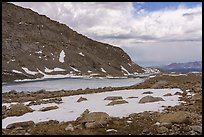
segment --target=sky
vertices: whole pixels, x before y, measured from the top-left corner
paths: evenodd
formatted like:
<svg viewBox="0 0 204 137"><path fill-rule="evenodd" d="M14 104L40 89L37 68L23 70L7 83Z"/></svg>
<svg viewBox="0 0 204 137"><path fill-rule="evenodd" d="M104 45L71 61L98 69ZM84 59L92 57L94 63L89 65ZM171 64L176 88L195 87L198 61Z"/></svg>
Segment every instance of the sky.
<svg viewBox="0 0 204 137"><path fill-rule="evenodd" d="M202 61L202 2L12 2L15 4L27 8L29 8L35 11L61 23L65 24L74 30L94 40L110 44L122 48L131 58L134 62L144 67L168 64L175 62L179 62Z"/></svg>

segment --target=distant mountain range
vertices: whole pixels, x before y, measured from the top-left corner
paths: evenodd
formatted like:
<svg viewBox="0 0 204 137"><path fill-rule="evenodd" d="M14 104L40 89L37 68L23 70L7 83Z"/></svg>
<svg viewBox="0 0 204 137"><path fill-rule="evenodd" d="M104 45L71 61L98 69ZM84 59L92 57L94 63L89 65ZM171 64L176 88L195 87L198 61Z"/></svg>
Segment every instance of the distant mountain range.
<svg viewBox="0 0 204 137"><path fill-rule="evenodd" d="M194 62L178 63L172 63L168 65L157 66L153 66L153 68L158 68L164 71L173 72L194 72L194 71L198 72L202 72L202 61L196 61Z"/></svg>

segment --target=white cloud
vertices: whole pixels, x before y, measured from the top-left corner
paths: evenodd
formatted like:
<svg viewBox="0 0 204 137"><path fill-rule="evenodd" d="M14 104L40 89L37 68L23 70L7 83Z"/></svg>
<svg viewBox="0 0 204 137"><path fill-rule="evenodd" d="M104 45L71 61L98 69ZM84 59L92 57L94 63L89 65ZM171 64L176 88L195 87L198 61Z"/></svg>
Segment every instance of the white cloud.
<svg viewBox="0 0 204 137"><path fill-rule="evenodd" d="M13 2L16 4L25 7L30 8L39 13L44 14L52 19L56 20L67 25L78 32L83 34L93 39L112 44L116 46L124 47L140 47L138 43L142 43L143 46L151 44L153 46L149 46L150 50L153 49L155 44L171 45L175 44L179 46L183 45L187 45L186 42L189 42L189 44L193 44L192 41L200 42L199 45L201 45L202 41L202 5L192 8L188 8L183 5L178 6L177 8L169 9L165 9L151 12L133 6L133 3L129 2L72 2L74 3L66 2L42 2L38 3L34 2ZM135 54L134 57L140 57ZM179 53L182 54L182 49ZM141 54L146 55L146 52ZM199 48L195 46L197 49Z"/></svg>

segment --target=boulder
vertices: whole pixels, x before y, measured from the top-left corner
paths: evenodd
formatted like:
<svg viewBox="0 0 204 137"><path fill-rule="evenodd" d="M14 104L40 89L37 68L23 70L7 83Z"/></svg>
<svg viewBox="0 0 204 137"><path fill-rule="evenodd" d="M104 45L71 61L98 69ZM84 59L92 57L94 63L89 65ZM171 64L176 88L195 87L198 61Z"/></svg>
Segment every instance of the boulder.
<svg viewBox="0 0 204 137"><path fill-rule="evenodd" d="M87 99L88 98L81 97L76 101L79 102L86 101Z"/></svg>
<svg viewBox="0 0 204 137"><path fill-rule="evenodd" d="M191 122L189 116L190 118L190 113L185 111L176 111L178 112L173 112L161 115L159 119L159 120L162 124L163 122L172 123L178 123L176 124L184 123L189 124Z"/></svg>
<svg viewBox="0 0 204 137"><path fill-rule="evenodd" d="M129 103L125 100L115 100L111 101L111 102L107 104L107 106L111 106L115 105Z"/></svg>
<svg viewBox="0 0 204 137"><path fill-rule="evenodd" d="M109 122L111 118L110 117L107 113L103 112L91 112L93 113L83 114L82 115L80 118L77 118L78 122L84 125L86 129L87 128L95 128L103 126L103 125L108 123Z"/></svg>
<svg viewBox="0 0 204 137"><path fill-rule="evenodd" d="M7 116L19 116L24 115L24 114L29 112L33 112L33 111L30 107L26 106L23 104L14 104L16 105L11 105L11 108L6 112Z"/></svg>
<svg viewBox="0 0 204 137"><path fill-rule="evenodd" d="M11 94L17 94L17 91L16 90L12 90L8 92Z"/></svg>
<svg viewBox="0 0 204 137"><path fill-rule="evenodd" d="M105 100L116 100L123 99L122 96L109 96L104 99Z"/></svg>
<svg viewBox="0 0 204 137"><path fill-rule="evenodd" d="M33 127L35 123L32 121L27 121L23 122L19 122L10 124L5 128L7 129L11 129L19 127L25 127L26 128Z"/></svg>
<svg viewBox="0 0 204 137"><path fill-rule="evenodd" d="M161 134L163 133L167 133L169 131L168 128L167 128L163 126L157 128L157 132Z"/></svg>
<svg viewBox="0 0 204 137"><path fill-rule="evenodd" d="M150 95L146 96L140 99L139 102L140 103L146 103L151 102L164 101L164 99L160 97L158 97L148 96Z"/></svg>
<svg viewBox="0 0 204 137"><path fill-rule="evenodd" d="M57 106L48 106L50 107L45 107L44 109L44 107L39 110L40 111L47 111L51 110L56 109L59 107Z"/></svg>

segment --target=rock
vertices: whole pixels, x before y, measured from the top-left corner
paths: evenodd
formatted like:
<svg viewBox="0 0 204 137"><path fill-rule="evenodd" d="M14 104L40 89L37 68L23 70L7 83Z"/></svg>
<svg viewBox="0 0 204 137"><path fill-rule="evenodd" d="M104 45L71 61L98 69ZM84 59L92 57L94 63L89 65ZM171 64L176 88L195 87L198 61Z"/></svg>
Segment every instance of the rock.
<svg viewBox="0 0 204 137"><path fill-rule="evenodd" d="M153 92L149 91L145 92L141 93L143 94L153 94Z"/></svg>
<svg viewBox="0 0 204 137"><path fill-rule="evenodd" d="M19 127L23 127L28 128L29 127L33 127L35 123L32 121L26 121L24 122L19 122L10 124L5 128L7 129L11 129Z"/></svg>
<svg viewBox="0 0 204 137"><path fill-rule="evenodd" d="M51 106L43 108L42 108L38 111L47 111L51 110L56 109L59 107L57 106Z"/></svg>
<svg viewBox="0 0 204 137"><path fill-rule="evenodd" d="M85 128L96 128L104 125L100 125L100 123L94 122L88 122L86 123L85 124Z"/></svg>
<svg viewBox="0 0 204 137"><path fill-rule="evenodd" d="M93 112L91 113L85 114L81 117L78 119L81 124L85 125L86 128L92 128L99 127L103 126L103 125L108 123L109 122L111 118L110 117L107 113L103 112ZM87 123L89 124L86 124Z"/></svg>
<svg viewBox="0 0 204 137"><path fill-rule="evenodd" d="M80 115L81 116L77 118L76 121L80 121L89 114L90 111L87 109Z"/></svg>
<svg viewBox="0 0 204 137"><path fill-rule="evenodd" d="M65 131L74 131L74 128L72 124L70 123L65 129Z"/></svg>
<svg viewBox="0 0 204 137"><path fill-rule="evenodd" d="M198 133L202 134L202 126L194 125L189 127L194 131L198 132Z"/></svg>
<svg viewBox="0 0 204 137"><path fill-rule="evenodd" d="M58 102L61 102L62 100L62 98L61 97L57 97L54 99Z"/></svg>
<svg viewBox="0 0 204 137"><path fill-rule="evenodd" d="M81 97L76 101L79 102L86 101L88 99L86 98Z"/></svg>
<svg viewBox="0 0 204 137"><path fill-rule="evenodd" d="M159 125L162 126L163 126L169 129L170 128L172 127L172 123L168 122L163 122Z"/></svg>
<svg viewBox="0 0 204 137"><path fill-rule="evenodd" d="M115 100L111 101L108 105L107 103L107 106L111 106L119 104L122 104L129 103L125 100Z"/></svg>
<svg viewBox="0 0 204 137"><path fill-rule="evenodd" d="M161 123L159 122L157 122L153 125L158 126L160 126Z"/></svg>
<svg viewBox="0 0 204 137"><path fill-rule="evenodd" d="M109 96L104 99L105 100L116 100L123 99L122 96Z"/></svg>
<svg viewBox="0 0 204 137"><path fill-rule="evenodd" d="M17 94L17 91L16 90L12 90L8 92L11 94Z"/></svg>
<svg viewBox="0 0 204 137"><path fill-rule="evenodd" d="M157 128L157 132L161 134L163 133L167 133L169 131L168 128L167 128L163 126Z"/></svg>
<svg viewBox="0 0 204 137"><path fill-rule="evenodd" d="M172 96L172 94L170 93L168 93L164 95L162 96Z"/></svg>
<svg viewBox="0 0 204 137"><path fill-rule="evenodd" d="M27 105L29 106L36 105L40 105L42 103L39 101L32 101Z"/></svg>
<svg viewBox="0 0 204 137"><path fill-rule="evenodd" d="M29 112L33 112L33 111L30 107L26 106L23 104L14 104L16 105L11 105L11 108L6 112L7 116L20 116L24 114Z"/></svg>
<svg viewBox="0 0 204 137"><path fill-rule="evenodd" d="M174 123L179 123L177 124L184 123L189 124L191 122L189 118L190 116L190 114L188 112L184 111L176 111L178 112L173 112L161 115L159 119L160 122L163 123L161 122Z"/></svg>
<svg viewBox="0 0 204 137"><path fill-rule="evenodd" d="M129 98L128 96L128 99L137 98L139 97L130 96Z"/></svg>
<svg viewBox="0 0 204 137"><path fill-rule="evenodd" d="M168 83L168 82L164 80L161 80L155 83L155 84L151 86L151 88L156 89L157 88L161 88L167 85Z"/></svg>
<svg viewBox="0 0 204 137"><path fill-rule="evenodd" d="M82 124L79 124L75 126L74 129L78 129L82 130L83 128Z"/></svg>
<svg viewBox="0 0 204 137"><path fill-rule="evenodd" d="M177 92L173 95L182 95L182 93L181 92Z"/></svg>
<svg viewBox="0 0 204 137"><path fill-rule="evenodd" d="M62 103L62 98L60 97L55 97L57 98L52 98L47 101L50 103Z"/></svg>
<svg viewBox="0 0 204 137"><path fill-rule="evenodd" d="M38 90L37 93L45 93L47 91L44 89L40 89L42 90Z"/></svg>
<svg viewBox="0 0 204 137"><path fill-rule="evenodd" d="M145 103L152 102L163 101L165 100L160 97L146 96L142 98L139 100L139 103Z"/></svg>

